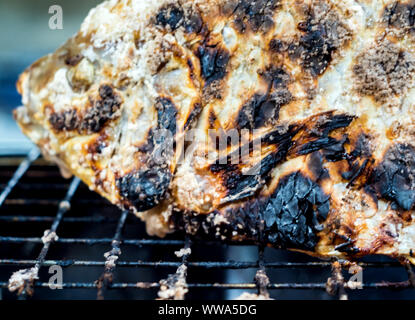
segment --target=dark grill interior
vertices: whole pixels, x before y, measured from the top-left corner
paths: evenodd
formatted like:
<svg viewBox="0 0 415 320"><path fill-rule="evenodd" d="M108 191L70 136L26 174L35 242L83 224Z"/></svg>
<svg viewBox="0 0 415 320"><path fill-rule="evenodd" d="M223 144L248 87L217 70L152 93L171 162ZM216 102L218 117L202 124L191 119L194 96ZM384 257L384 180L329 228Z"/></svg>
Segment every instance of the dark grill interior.
<svg viewBox="0 0 415 320"><path fill-rule="evenodd" d="M29 285L19 297L23 299L94 299L98 298L113 299L155 299L160 286L160 281L175 273L180 265L185 264L189 270L186 279L189 291L185 299L228 299L235 298L244 292L268 292L273 299L338 299L345 291L350 299L415 299L415 294L412 269L386 257L371 257L358 262L363 268L363 290L351 290L342 281L334 287L334 295L329 295L326 290L327 279L332 276L332 262L314 259L302 254L244 244L226 244L219 242L199 242L180 234L175 234L163 239L154 238L147 235L143 224L135 217L119 210L92 192L77 179L67 180L62 178L57 168L46 163L40 158L37 150L33 150L25 159L11 157L0 157L0 299L18 299L17 295L7 289L10 276L16 271L36 266L40 267L39 278L35 283L33 296ZM49 267L54 265L63 267L63 290L52 290L48 287ZM43 243L41 239L45 230L56 231L59 237L57 241ZM105 262L104 254L110 251L119 258L115 267ZM254 279L258 270L265 271L270 281L268 285ZM185 247L191 247L191 254L179 258L173 253ZM342 270L345 279L351 278L347 271Z"/></svg>

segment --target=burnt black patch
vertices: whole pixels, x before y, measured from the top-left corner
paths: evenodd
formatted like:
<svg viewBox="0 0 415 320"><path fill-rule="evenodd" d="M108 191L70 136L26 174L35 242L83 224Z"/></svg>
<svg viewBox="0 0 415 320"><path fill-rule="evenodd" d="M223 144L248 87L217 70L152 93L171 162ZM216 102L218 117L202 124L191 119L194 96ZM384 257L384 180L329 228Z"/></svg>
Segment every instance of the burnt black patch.
<svg viewBox="0 0 415 320"><path fill-rule="evenodd" d="M82 123L80 129L93 133L99 132L109 120L113 119L114 114L118 111L121 105L121 98L116 94L111 86L107 85L102 85L99 89L100 98L94 102L93 107L88 109L83 118Z"/></svg>
<svg viewBox="0 0 415 320"><path fill-rule="evenodd" d="M117 94L115 92L111 86L107 85L102 85L99 89L99 99L94 101L90 99L92 106L87 109L83 115L79 114L75 109L58 113L52 113L49 119L49 122L56 131L74 131L92 133L97 133L103 128L108 121L114 119L116 113L121 106L122 102L121 97Z"/></svg>
<svg viewBox="0 0 415 320"><path fill-rule="evenodd" d="M383 17L385 21L389 27L393 27L399 29L414 31L415 23L415 1L410 1L406 3L402 3L397 1L392 4L387 6L384 11Z"/></svg>
<svg viewBox="0 0 415 320"><path fill-rule="evenodd" d="M348 141L347 135L345 135L339 139L328 136L335 130L348 127L355 118L356 117L345 114L335 115L331 112L320 115L309 122L304 129L304 133L302 134L297 142L297 146L294 151L297 155L306 155L321 150L324 156L327 161L335 162L343 160L347 158L347 155L344 146Z"/></svg>
<svg viewBox="0 0 415 320"><path fill-rule="evenodd" d="M254 32L268 32L274 25L274 15L279 6L279 0L240 0L232 2L234 4L228 4L227 13L233 15L234 19L234 24L237 30L241 33L243 33L247 30L251 30Z"/></svg>
<svg viewBox="0 0 415 320"><path fill-rule="evenodd" d="M289 46L289 52L292 59L300 59L304 69L308 70L313 76L318 76L324 73L330 64L336 51L350 39L350 33L341 22L337 14L325 8L321 8L326 13L323 15L319 14L319 19L312 8L306 20L300 23L298 27L303 34L299 39L298 43L294 43Z"/></svg>
<svg viewBox="0 0 415 320"><path fill-rule="evenodd" d="M322 230L321 224L326 220L330 210L330 196L324 193L319 184L304 176L300 173L294 173L280 181L278 187L268 203L264 212L265 228L264 232L269 243L286 248L313 250L318 242L317 233Z"/></svg>
<svg viewBox="0 0 415 320"><path fill-rule="evenodd" d="M217 46L207 46L201 45L198 50L197 55L200 60L201 68L201 74L207 85L215 81L222 80L226 76L227 72L227 68L230 57L229 53L224 49Z"/></svg>
<svg viewBox="0 0 415 320"><path fill-rule="evenodd" d="M162 199L166 196L172 177L170 170L166 168L158 167L154 167L147 170L142 170L138 172L129 174L117 180L118 187L120 191L120 195L136 208L139 212L149 210L158 205Z"/></svg>
<svg viewBox="0 0 415 320"><path fill-rule="evenodd" d="M272 39L269 44L269 50L274 53L282 53L289 49L287 43L279 39Z"/></svg>
<svg viewBox="0 0 415 320"><path fill-rule="evenodd" d="M271 68L262 74L269 84L269 91L265 94L256 94L246 103L242 107L237 118L237 122L239 129L256 129L268 125L274 125L279 118L279 114L281 107L291 102L293 97L287 87L289 77L283 69L279 68Z"/></svg>
<svg viewBox="0 0 415 320"><path fill-rule="evenodd" d="M199 115L202 110L202 107L200 103L195 103L197 104L194 104L193 108L185 124L184 129L187 130L193 127L196 123L197 119Z"/></svg>
<svg viewBox="0 0 415 320"><path fill-rule="evenodd" d="M365 182L365 179L370 168L373 162L372 156L372 151L370 145L370 137L365 134L360 134L354 144L354 149L349 153L345 155L344 159L347 160L349 166L349 170L342 173L342 178L348 181L348 187L354 186L362 176L363 180L361 184L359 181L358 187L362 187Z"/></svg>
<svg viewBox="0 0 415 320"><path fill-rule="evenodd" d="M197 12L189 10L185 10L181 7L177 5L172 4L164 7L160 10L156 17L156 24L165 27L169 26L171 30L174 31L181 27L183 27L187 33L199 33L203 26L203 21L201 15Z"/></svg>
<svg viewBox="0 0 415 320"><path fill-rule="evenodd" d="M399 144L394 144L386 153L383 160L373 171L368 181L370 189L374 190L379 199L385 199L393 202L393 206L397 209L410 210L414 208L415 202L415 148L409 145Z"/></svg>
<svg viewBox="0 0 415 320"><path fill-rule="evenodd" d="M244 237L243 239L264 245L271 245L284 248L308 250L313 250L318 242L318 234L322 229L322 225L326 220L330 210L330 196L324 193L318 182L306 177L300 173L294 173L281 179L276 191L270 198L254 197L248 200L239 206L228 208L225 213L213 212L207 216L190 213L176 212L172 218L175 225L193 235L204 238L215 238L219 237L223 240L230 240L238 236ZM222 213L229 223L216 224L214 217Z"/></svg>
<svg viewBox="0 0 415 320"><path fill-rule="evenodd" d="M59 132L64 131L71 131L76 130L79 126L80 120L76 109L72 109L72 110L65 111L60 113L52 113L49 118L49 122L54 130Z"/></svg>
<svg viewBox="0 0 415 320"><path fill-rule="evenodd" d="M315 76L322 74L325 71L332 60L332 55L336 48L331 42L328 37L324 28L320 25L314 30L312 25L310 24L307 29L307 33L300 39L299 45L304 54L303 66L310 71Z"/></svg>
<svg viewBox="0 0 415 320"><path fill-rule="evenodd" d="M156 107L158 114L158 129L160 130L164 129L170 131L174 135L176 134L177 126L177 117L178 111L176 107L172 101L168 98L159 98L156 103Z"/></svg>
<svg viewBox="0 0 415 320"><path fill-rule="evenodd" d="M178 111L175 105L169 98L159 97L156 102L155 106L158 118L157 127L149 131L146 143L140 147L138 151L142 154L142 158L146 168L135 171L116 180L121 195L126 202L126 206L133 206L139 211L144 211L149 210L155 207L166 197L172 178L172 174L170 166L175 146L175 136L177 129L177 117Z"/></svg>
<svg viewBox="0 0 415 320"><path fill-rule="evenodd" d="M281 163L286 157L290 149L293 144L292 139L294 135L298 132L295 127L290 127L288 131L284 134L271 133L264 137L263 142L268 145L278 145L277 151L268 155L254 166L243 172L238 165L232 164L233 154L229 154L226 160L220 159L214 164L210 166L210 171L214 174L219 175L223 181L223 184L227 191L227 195L223 202L230 202L245 199L256 194L259 189L269 182L271 172L277 164ZM249 143L249 153L253 148L253 142ZM238 150L238 156L242 155L242 150ZM273 135L273 140L269 137Z"/></svg>

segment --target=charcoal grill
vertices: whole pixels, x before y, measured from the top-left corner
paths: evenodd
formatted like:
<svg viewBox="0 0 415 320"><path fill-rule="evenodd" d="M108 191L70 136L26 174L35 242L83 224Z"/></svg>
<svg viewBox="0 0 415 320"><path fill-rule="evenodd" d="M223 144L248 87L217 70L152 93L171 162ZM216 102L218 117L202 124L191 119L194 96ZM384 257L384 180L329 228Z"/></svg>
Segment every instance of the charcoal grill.
<svg viewBox="0 0 415 320"><path fill-rule="evenodd" d="M275 299L336 299L348 297L352 299L415 299L414 278L411 267L385 257L372 257L356 262L364 270L362 288L353 290L346 280L350 277L346 269L333 268L333 261L322 261L300 254L275 249L258 247L248 243L199 242L179 233L161 239L150 237L146 234L143 224L135 217L119 210L89 190L76 177L68 181L61 177L57 168L45 162L36 148L25 157L0 156L0 299L156 299L163 279L168 279L180 266L185 265L188 271L186 279L188 290L185 299L227 299L234 298L245 292L268 294ZM22 287L19 295L8 291L8 281L14 271L33 267L39 268L38 279ZM63 282L61 290L50 290L48 268L56 265L63 268ZM55 231L59 237L56 241L42 241L43 230ZM191 253L178 258L174 252L182 248L191 248ZM327 278L334 279L328 291ZM257 276L266 274L265 279Z"/></svg>

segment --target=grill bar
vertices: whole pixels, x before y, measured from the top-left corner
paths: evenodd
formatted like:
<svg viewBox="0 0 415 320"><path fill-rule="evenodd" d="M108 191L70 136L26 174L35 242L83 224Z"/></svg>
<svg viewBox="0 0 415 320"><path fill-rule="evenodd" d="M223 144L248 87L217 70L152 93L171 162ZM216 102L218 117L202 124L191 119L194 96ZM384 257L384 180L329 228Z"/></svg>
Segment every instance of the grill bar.
<svg viewBox="0 0 415 320"><path fill-rule="evenodd" d="M40 152L37 148L33 148L30 152L27 157L20 165L16 171L13 176L9 181L4 190L1 192L0 197L0 207L1 207L13 189L18 183L23 176L28 170L33 162L40 156Z"/></svg>
<svg viewBox="0 0 415 320"><path fill-rule="evenodd" d="M257 289L258 287L256 283L189 283L186 285L190 288L205 288L236 289L234 290L243 289ZM305 290L309 289L316 290L314 289L325 290L326 288L326 283L273 283L267 286L267 290L288 289L298 289ZM402 282L388 282L366 283L362 285L363 289L393 289L398 290L411 289L412 285L407 280ZM140 282L136 283L114 283L108 285L108 289L143 289L160 288L160 284L156 282ZM98 289L98 283L65 283L61 286L64 288L79 289ZM51 284L44 282L37 282L34 287L43 288L49 288ZM0 288L7 288L8 284L7 282L0 282Z"/></svg>
<svg viewBox="0 0 415 320"><path fill-rule="evenodd" d="M177 246L184 245L185 241L183 240L163 240L143 239L139 240L129 239L127 240L123 240L123 244L128 245L140 246L149 245ZM88 238L61 238L55 241L56 243L77 244L95 245L100 244L112 244L112 238L94 238L96 239ZM36 243L40 243L42 242L41 238L29 237L0 237L0 243L25 243L29 242Z"/></svg>
<svg viewBox="0 0 415 320"><path fill-rule="evenodd" d="M4 204L9 205L24 206L22 205L29 206L35 205L44 206L57 206L61 203L60 202L59 200L49 199L7 199L9 200L5 200ZM109 204L101 200L91 199L78 199L72 203L76 204L92 206L106 206Z"/></svg>
<svg viewBox="0 0 415 320"><path fill-rule="evenodd" d="M55 217L41 216L0 216L0 222L23 222L21 223L28 222L53 222L55 219ZM72 223L83 223L81 222L89 223L112 222L118 221L112 218L106 217L92 216L94 217L64 217L61 222Z"/></svg>
<svg viewBox="0 0 415 320"><path fill-rule="evenodd" d="M255 269L260 268L259 262L235 262L229 261L227 262L187 262L188 267L196 268L213 269L217 268L222 269ZM324 268L331 268L332 264L324 262L309 262L303 263L281 262L263 262L262 267L273 269L305 269L315 268L319 269ZM143 268L147 267L151 268L162 267L167 267L176 268L183 264L183 262L163 261L157 261L153 262L149 261L117 261L117 266L122 267L132 267ZM89 266L93 267L98 266L105 266L106 261L92 261L70 260L45 260L43 263L44 266L49 266L56 265L64 267L73 266ZM24 266L36 264L36 260L24 260L0 259L0 265L11 265ZM358 263L359 266L369 268L403 267L401 264L389 263Z"/></svg>
<svg viewBox="0 0 415 320"><path fill-rule="evenodd" d="M128 214L128 211L124 210L122 213L119 220L114 237L111 244L112 250L105 254L106 258L105 266L105 270L103 274L98 281L98 288L97 299L103 300L105 291L113 281L114 272L116 267L117 261L121 253L121 234L126 222Z"/></svg>
<svg viewBox="0 0 415 320"><path fill-rule="evenodd" d="M60 202L59 208L56 216L53 222L50 230L45 231L45 237L52 235L50 239L43 238L42 241L44 244L38 257L34 265L34 270L36 270L36 275L32 278L25 282L24 286L23 295L27 293L31 295L33 294L33 285L35 282L39 271L43 264L45 260L51 244L55 240L53 235L55 234L63 217L66 212L70 210L70 202L78 188L80 184L80 180L78 178L74 178L63 201Z"/></svg>

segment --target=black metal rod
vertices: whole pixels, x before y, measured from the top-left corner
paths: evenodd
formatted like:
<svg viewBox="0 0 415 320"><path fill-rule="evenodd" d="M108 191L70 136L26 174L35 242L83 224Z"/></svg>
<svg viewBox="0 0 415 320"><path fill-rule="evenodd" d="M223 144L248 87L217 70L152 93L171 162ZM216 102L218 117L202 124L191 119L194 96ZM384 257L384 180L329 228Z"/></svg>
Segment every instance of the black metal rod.
<svg viewBox="0 0 415 320"><path fill-rule="evenodd" d="M52 199L9 199L4 202L6 205L23 206L31 206L35 205L42 206L57 206L60 204L60 200ZM77 200L72 203L75 204L80 205L97 206L105 206L109 203L101 199L77 199Z"/></svg>
<svg viewBox="0 0 415 320"><path fill-rule="evenodd" d="M183 240L162 240L144 239L138 240L132 239L123 240L123 245L132 245L136 246L151 245L178 246L184 245L185 241ZM106 244L111 244L112 240L111 238L101 238L97 239L91 238L61 238L56 241L56 243L75 244L85 244L89 245ZM42 243L41 238L31 237L0 237L0 243Z"/></svg>
<svg viewBox="0 0 415 320"><path fill-rule="evenodd" d="M257 289L257 285L253 283L190 283L188 285L189 288L206 288L213 289L211 288L228 289ZM273 283L268 286L269 290L285 289L302 290L307 289L316 290L314 289L322 290L326 290L326 283ZM410 282L406 281L404 282L391 282L369 283L363 284L363 289L369 289L402 290L411 288ZM114 283L109 285L108 289L146 289L159 288L161 284L154 282L140 282L136 283ZM85 283L75 282L73 283L63 283L62 286L65 289L97 289L97 283ZM50 284L45 282L37 282L34 287L41 288L50 288ZM7 288L8 284L7 282L0 282L0 288Z"/></svg>
<svg viewBox="0 0 415 320"><path fill-rule="evenodd" d="M56 216L53 222L49 231L49 234L55 234L64 215L64 214L70 210L70 203L72 199L80 184L80 179L74 178L72 181L65 197L60 203ZM39 272L40 269L43 265L52 242L56 240L53 239L43 241L43 246L39 255L34 264L34 268ZM22 292L24 296L28 290L32 291L32 286L36 283L36 279L34 278L29 281L30 282L25 282L25 286Z"/></svg>
<svg viewBox="0 0 415 320"><path fill-rule="evenodd" d="M19 183L16 187L21 190L28 190L32 191L34 190L38 191L47 190L65 190L69 187L67 183ZM8 185L6 184L0 184L0 188L4 188Z"/></svg>
<svg viewBox="0 0 415 320"><path fill-rule="evenodd" d="M186 262L187 267L212 269L216 268L231 269L244 269L259 268L260 266L258 262L227 261L225 262ZM302 263L280 262L276 263L270 262L264 262L262 266L266 268L277 269L299 269L303 268L307 269L312 268L327 268L331 267L331 263L321 262L308 262ZM144 268L148 267L152 268L161 267L174 267L176 268L183 264L183 262L169 261L117 261L117 265L121 267L135 267ZM64 267L71 266L89 266L93 267L98 266L105 266L106 261L92 261L70 260L45 260L43 263L44 266L49 266L56 265ZM0 259L0 265L7 265L26 266L35 264L37 260L24 260L4 259ZM358 265L362 267L380 268L391 267L402 267L402 265L395 265L379 262L381 263L359 263Z"/></svg>
<svg viewBox="0 0 415 320"><path fill-rule="evenodd" d="M112 248L110 252L107 253L105 264L105 268L104 272L98 280L98 288L97 297L99 300L103 300L105 291L113 281L114 273L116 268L117 262L121 254L121 237L122 231L125 225L129 213L126 209L121 215L116 229L115 234L111 243Z"/></svg>
<svg viewBox="0 0 415 320"><path fill-rule="evenodd" d="M17 216L0 216L0 221L7 222L19 223L32 222L40 222L38 223L47 222L53 222L56 217L48 216L27 216L19 215ZM64 217L61 222L74 223L81 223L88 222L92 223L107 222L115 222L118 220L112 218L101 216L94 216L90 217Z"/></svg>
<svg viewBox="0 0 415 320"><path fill-rule="evenodd" d="M40 156L40 152L38 148L33 148L29 153L26 159L20 164L18 168L15 172L13 176L9 181L7 185L0 195L0 207L3 205L6 199L9 195L13 189L24 175L30 167L33 162Z"/></svg>
<svg viewBox="0 0 415 320"><path fill-rule="evenodd" d="M76 191L80 184L80 179L74 178L63 201L61 202L56 216L52 224L50 231L52 233L56 233L59 225L63 218L64 214L70 210L70 203ZM45 241L44 245L38 257L35 267L40 268L45 260L47 254L50 247L51 241Z"/></svg>

